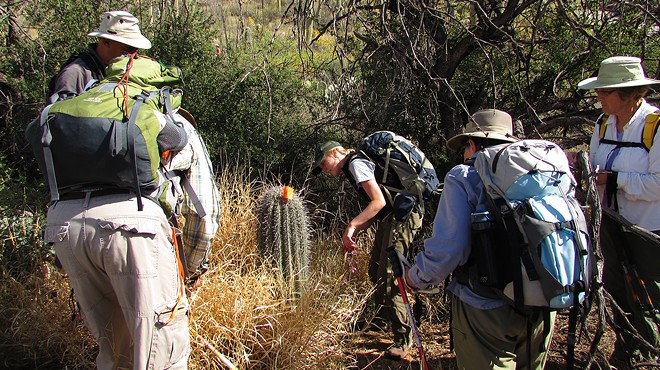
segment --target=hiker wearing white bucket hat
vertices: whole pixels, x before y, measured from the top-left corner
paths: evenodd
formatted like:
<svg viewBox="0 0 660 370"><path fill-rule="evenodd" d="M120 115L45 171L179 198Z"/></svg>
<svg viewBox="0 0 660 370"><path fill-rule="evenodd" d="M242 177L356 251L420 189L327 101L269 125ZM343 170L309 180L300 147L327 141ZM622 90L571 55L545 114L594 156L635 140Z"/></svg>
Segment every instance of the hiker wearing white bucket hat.
<svg viewBox="0 0 660 370"><path fill-rule="evenodd" d="M646 77L640 59L636 57L626 57L616 56L605 59L601 63L597 77L588 78L578 83L578 87L582 89L623 88L621 87L642 86L660 83L660 80L651 79Z"/></svg>
<svg viewBox="0 0 660 370"><path fill-rule="evenodd" d="M101 23L98 29L92 32L88 33L88 36L94 36L111 40L130 46L136 49L147 49L151 48L151 43L147 38L142 35L138 26L139 20L131 14L125 11L110 11L102 14L101 19Z"/></svg>
<svg viewBox="0 0 660 370"><path fill-rule="evenodd" d="M602 60L597 76L583 80L577 86L582 89L594 89L604 112L597 120L590 144L590 158L593 167L601 169L597 179L602 205L617 213L633 224L660 235L660 145L656 143L660 110L647 102L644 98L653 84L659 84L660 80L646 77L639 58L633 57L616 56ZM632 233L624 232L621 224L604 212L601 224L601 246L604 259L603 281L606 289L625 312L628 319L642 336L655 348L660 347L660 336L658 326L660 322L660 279L657 274L657 262L660 258L660 248L642 241ZM630 360L634 353L649 356L654 348L636 347L639 342L620 330L617 334L615 355L626 361ZM631 273L634 269L646 286L643 290L624 271ZM615 321L625 327L623 318L615 311Z"/></svg>
<svg viewBox="0 0 660 370"><path fill-rule="evenodd" d="M80 94L94 81L101 81L105 76L105 68L109 61L124 54L133 53L140 49L148 49L152 46L150 41L141 34L138 24L138 19L126 11L109 11L103 13L100 18L101 22L97 29L88 33L88 36L97 37L98 41L89 45L86 51L72 55L63 65L60 71L49 84L49 91L47 99L47 104L72 97Z"/></svg>

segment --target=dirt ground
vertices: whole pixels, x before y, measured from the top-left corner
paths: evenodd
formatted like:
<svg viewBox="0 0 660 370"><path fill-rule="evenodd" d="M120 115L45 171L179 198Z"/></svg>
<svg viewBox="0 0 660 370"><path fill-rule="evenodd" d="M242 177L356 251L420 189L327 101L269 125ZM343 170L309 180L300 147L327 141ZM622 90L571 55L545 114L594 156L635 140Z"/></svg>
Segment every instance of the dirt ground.
<svg viewBox="0 0 660 370"><path fill-rule="evenodd" d="M391 334L387 332L368 330L355 332L353 359L354 363L348 369L421 369L419 361L420 357L417 348L413 347L404 360L397 361L387 358L384 354L391 343ZM449 350L449 331L447 322L432 323L427 321L422 322L419 329L425 354L429 369L457 370L454 352ZM550 370L566 369L566 349L567 315L561 314L557 316L554 335L545 369ZM598 345L597 359L590 369L610 369L625 370L632 368L628 365L609 359L614 349L615 336L612 330L606 326L604 334ZM584 369L590 344L590 340L581 335L575 349L575 369ZM596 311L592 310L587 322L588 331L593 334L597 325ZM660 366L649 366L635 367L635 369L645 369L660 368Z"/></svg>

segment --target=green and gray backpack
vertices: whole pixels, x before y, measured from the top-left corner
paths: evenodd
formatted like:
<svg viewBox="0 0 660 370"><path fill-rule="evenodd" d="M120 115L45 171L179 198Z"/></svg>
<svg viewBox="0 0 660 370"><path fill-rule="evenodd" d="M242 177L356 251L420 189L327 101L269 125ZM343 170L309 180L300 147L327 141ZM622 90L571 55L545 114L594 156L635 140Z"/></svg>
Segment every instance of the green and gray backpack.
<svg viewBox="0 0 660 370"><path fill-rule="evenodd" d="M26 130L26 136L33 148L40 168L46 179L51 195L51 201L58 201L63 193L109 189L127 189L138 194L138 208L142 209L141 194L149 194L158 189L160 180L158 171L162 157L181 149L188 143L185 131L174 118L173 111L181 105L182 72L176 67L169 67L149 58L134 54L113 59L107 67L106 78L96 86L81 95L55 103L44 108L40 116L29 124Z"/></svg>

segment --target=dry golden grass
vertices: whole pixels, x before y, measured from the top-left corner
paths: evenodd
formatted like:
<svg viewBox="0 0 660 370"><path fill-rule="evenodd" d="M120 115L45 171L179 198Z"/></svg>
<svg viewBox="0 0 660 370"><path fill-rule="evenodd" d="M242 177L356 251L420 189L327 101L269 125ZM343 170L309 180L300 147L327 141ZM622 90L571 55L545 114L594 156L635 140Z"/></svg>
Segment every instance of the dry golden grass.
<svg viewBox="0 0 660 370"><path fill-rule="evenodd" d="M298 299L292 300L287 286L258 254L255 239L254 203L261 186L246 183L244 174L225 172L219 182L222 187L222 224L214 248L210 271L204 277L203 286L191 295L191 330L194 345L190 368L224 368L224 364L214 351L209 350L209 343L239 368L287 369L314 368L344 368L345 355L342 349L342 341L348 334L352 319L364 304L364 295L344 282L345 268L336 248L330 248L327 240L319 240L313 245L311 275L307 291Z"/></svg>
<svg viewBox="0 0 660 370"><path fill-rule="evenodd" d="M66 364L71 369L86 369L93 368L96 345L79 316L72 317L73 302L70 297L70 290L66 279L62 274L45 271L42 276L32 276L23 283L5 274L0 280L0 356L0 368L15 369L40 369L63 368Z"/></svg>
<svg viewBox="0 0 660 370"><path fill-rule="evenodd" d="M298 299L292 299L287 286L258 254L256 245L254 203L262 186L246 181L247 174L224 169L218 182L221 190L222 212L221 226L213 246L210 269L203 277L202 285L190 295L190 326L192 349L189 365L191 369L225 369L230 362L240 369L343 369L351 355L345 351L352 333L350 329L364 306L369 288L363 267L347 280L347 269L339 251L338 242L322 234L313 236L311 275L307 291ZM56 368L83 369L92 368L97 348L79 316L71 320L70 291L65 277L56 272L33 277L23 284L7 276L1 277L0 306L3 327L0 331L0 357L5 359L1 367Z"/></svg>
<svg viewBox="0 0 660 370"><path fill-rule="evenodd" d="M352 331L365 309L371 286L366 275L369 245L374 237L371 231L361 234L359 238L358 270L351 274L341 255L336 229L313 234L309 286L299 299L292 300L289 288L259 255L256 246L255 201L263 188L261 184L246 181L248 174L224 169L219 180L222 205L222 223L213 247L210 269L203 277L202 286L190 294L190 327L192 350L189 365L190 369L226 369L230 363L239 369L335 369L358 368L385 369L411 369L419 367L415 350L406 361L398 362L384 359L383 352L391 342L391 334ZM0 271L0 369L89 369L94 367L96 345L78 314L72 319L72 302L66 277L52 269L20 280ZM434 368L455 369L454 355L448 349L448 314L439 296L425 297L429 311L426 322L420 328L430 365ZM564 325L559 324L547 369L563 368L565 345ZM608 330L601 344L605 353L611 352L612 332ZM581 340L577 348L578 358L583 358L589 342Z"/></svg>

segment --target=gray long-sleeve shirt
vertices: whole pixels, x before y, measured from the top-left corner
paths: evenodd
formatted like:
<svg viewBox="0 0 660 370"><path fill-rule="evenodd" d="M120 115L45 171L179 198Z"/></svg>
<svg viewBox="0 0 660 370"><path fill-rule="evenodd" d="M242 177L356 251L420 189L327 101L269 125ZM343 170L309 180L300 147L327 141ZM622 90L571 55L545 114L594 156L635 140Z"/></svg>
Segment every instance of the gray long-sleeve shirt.
<svg viewBox="0 0 660 370"><path fill-rule="evenodd" d="M61 70L56 78L53 93L47 99L47 104L51 104L57 101L80 95L93 80L100 81L105 77L105 64L95 50L96 44L93 44L89 44L86 52L88 55L84 57L79 56Z"/></svg>

